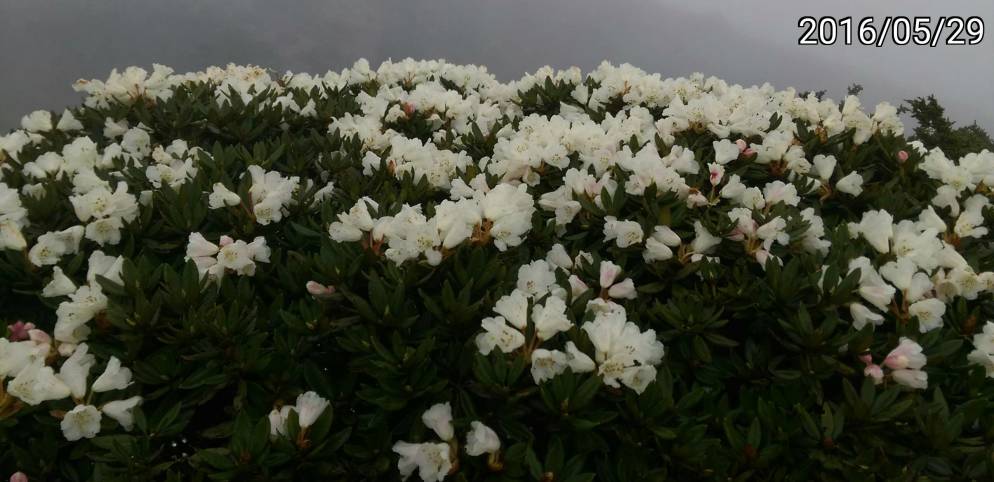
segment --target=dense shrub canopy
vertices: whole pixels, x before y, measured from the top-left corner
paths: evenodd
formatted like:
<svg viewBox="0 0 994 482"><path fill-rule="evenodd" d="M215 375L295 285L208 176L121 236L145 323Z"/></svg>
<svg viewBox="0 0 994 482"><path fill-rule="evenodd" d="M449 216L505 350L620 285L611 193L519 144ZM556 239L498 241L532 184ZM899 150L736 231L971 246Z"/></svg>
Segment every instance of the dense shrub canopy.
<svg viewBox="0 0 994 482"><path fill-rule="evenodd" d="M408 60L371 69L364 60L339 73L273 75L262 68L233 66L180 75L162 66L114 71L106 81L79 81L86 103L58 114L37 110L0 141L0 312L8 335L0 341L0 468L43 480L395 480L408 477L429 480L887 480L989 478L994 472L994 262L990 233L994 154L986 151L955 159L906 140L895 108L883 102L870 114L851 95L841 103L764 86L747 88L700 75L671 79L605 63L589 74L548 69L502 84L480 67Z"/></svg>

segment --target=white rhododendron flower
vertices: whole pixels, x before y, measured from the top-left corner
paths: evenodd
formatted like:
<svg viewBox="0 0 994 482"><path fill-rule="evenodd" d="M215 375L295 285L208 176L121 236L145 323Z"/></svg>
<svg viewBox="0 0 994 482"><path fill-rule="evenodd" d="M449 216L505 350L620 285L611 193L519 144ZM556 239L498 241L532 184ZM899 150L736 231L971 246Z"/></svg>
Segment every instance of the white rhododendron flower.
<svg viewBox="0 0 994 482"><path fill-rule="evenodd" d="M941 327L943 323L942 318L946 310L946 305L940 300L933 298L918 301L911 304L908 309L910 315L916 317L919 321L920 332L924 333Z"/></svg>
<svg viewBox="0 0 994 482"><path fill-rule="evenodd" d="M231 191L221 183L215 183L213 186L213 190L209 197L209 207L212 209L218 209L227 206L238 206L242 201L239 195Z"/></svg>
<svg viewBox="0 0 994 482"><path fill-rule="evenodd" d="M501 444L499 437L494 430L479 421L471 421L471 430L467 433L466 440L466 451L469 456L478 456L486 453L493 454L500 450Z"/></svg>
<svg viewBox="0 0 994 482"><path fill-rule="evenodd" d="M443 440L451 440L454 436L454 430L452 424L452 409L450 403L446 402L445 403L435 404L422 414L422 421L427 427L431 429Z"/></svg>
<svg viewBox="0 0 994 482"><path fill-rule="evenodd" d="M128 387L132 383L131 379L132 375L130 368L122 367L120 360L115 357L111 357L104 371L93 383L92 388L94 392L101 392L113 390L120 390Z"/></svg>
<svg viewBox="0 0 994 482"><path fill-rule="evenodd" d="M884 321L884 317L868 308L864 305L860 303L851 303L849 306L850 314L853 319L853 327L858 330L863 328L865 325L870 324L877 326L881 325Z"/></svg>
<svg viewBox="0 0 994 482"><path fill-rule="evenodd" d="M42 110L38 110L22 117L21 122L21 128L27 131L34 132L49 132L53 127L51 112Z"/></svg>
<svg viewBox="0 0 994 482"><path fill-rule="evenodd" d="M576 373L584 373L593 371L596 367L595 362L587 355L578 349L573 342L567 342L566 347L567 362L571 370Z"/></svg>
<svg viewBox="0 0 994 482"><path fill-rule="evenodd" d="M35 266L53 265L57 263L62 256L73 254L77 252L85 230L84 226L73 226L62 231L56 232L50 232L42 235L37 238L36 244L32 246L28 254L30 260Z"/></svg>
<svg viewBox="0 0 994 482"><path fill-rule="evenodd" d="M616 281L621 272L621 268L615 264L609 261L602 261L600 266L599 283L602 291L606 291L608 297L616 299L633 299L637 297L634 284L630 277L620 281Z"/></svg>
<svg viewBox="0 0 994 482"><path fill-rule="evenodd" d="M72 355L68 357L62 365L57 376L70 388L73 399L82 399L86 396L88 383L88 378L90 370L97 360L93 355L88 353L88 346L84 343L78 344Z"/></svg>
<svg viewBox="0 0 994 482"><path fill-rule="evenodd" d="M569 330L573 325L566 314L567 307L565 303L560 297L549 296L542 305L537 304L533 307L532 314L532 322L534 323L536 334L540 339L551 339L555 334Z"/></svg>
<svg viewBox="0 0 994 482"><path fill-rule="evenodd" d="M740 154L739 148L736 143L728 139L721 139L723 140L713 142L712 146L715 152L715 162L720 165L726 164L738 158Z"/></svg>
<svg viewBox="0 0 994 482"><path fill-rule="evenodd" d="M393 451L399 455L398 468L404 481L416 471L423 481L442 482L453 466L450 457L450 446L446 443L425 443L415 444L399 441L393 445Z"/></svg>
<svg viewBox="0 0 994 482"><path fill-rule="evenodd" d="M78 405L74 408L65 414L61 423L61 427L66 440L73 441L79 440L83 438L93 438L100 432L101 413L97 408L91 405Z"/></svg>
<svg viewBox="0 0 994 482"><path fill-rule="evenodd" d="M277 171L266 171L258 165L249 165L247 170L252 182L249 192L255 221L263 225L280 221L286 213L293 200L292 197L298 188L300 181L298 176L284 177ZM225 200L226 204L231 200Z"/></svg>
<svg viewBox="0 0 994 482"><path fill-rule="evenodd" d="M450 402L443 402L432 406L421 415L422 422L436 433L444 442L440 443L432 442L426 442L417 444L401 441L396 442L393 446L393 451L399 455L398 468L404 481L417 470L422 480L429 481L442 481L449 473L453 466L454 446L449 445L455 442L455 434L452 422L452 408ZM477 437L486 437L486 434L478 434ZM493 443L485 441L481 443Z"/></svg>
<svg viewBox="0 0 994 482"><path fill-rule="evenodd" d="M902 337L898 346L887 355L883 363L887 367L891 369L891 375L897 383L916 389L923 389L927 387L927 373L921 370L928 360L922 352L922 347L908 338Z"/></svg>
<svg viewBox="0 0 994 482"><path fill-rule="evenodd" d="M312 425L316 421L329 405L329 401L318 395L313 390L302 394L297 397L296 402L295 409L298 415L298 423L301 428L306 428Z"/></svg>
<svg viewBox="0 0 994 482"><path fill-rule="evenodd" d="M972 363L985 368L987 378L994 378L994 322L988 321L984 325L981 333L974 334L972 342L975 348L968 354L968 360Z"/></svg>
<svg viewBox="0 0 994 482"><path fill-rule="evenodd" d="M544 260L536 260L522 266L518 269L518 277L517 288L527 296L538 298L549 292L550 288L555 282L555 274L551 265Z"/></svg>
<svg viewBox="0 0 994 482"><path fill-rule="evenodd" d="M485 331L476 336L475 342L481 354L488 355L496 346L504 353L509 353L521 347L525 342L525 338L521 331L511 326L507 325L505 318L499 316L481 319L481 326Z"/></svg>
<svg viewBox="0 0 994 482"><path fill-rule="evenodd" d="M47 354L47 346L43 352L41 347L29 340L12 342L6 338L0 338L0 379L16 376L25 368L37 361L41 361Z"/></svg>
<svg viewBox="0 0 994 482"><path fill-rule="evenodd" d="M662 343L657 340L654 330L641 331L637 325L627 320L623 308L617 311L597 314L593 321L582 324L581 329L587 333L596 350L594 358L598 367L598 373L604 378L604 383L614 387L619 387L619 381L640 393L655 377L655 366L661 362L664 351Z"/></svg>
<svg viewBox="0 0 994 482"><path fill-rule="evenodd" d="M672 229L664 225L654 227L653 232L646 241L646 249L642 256L646 262L663 261L673 258L674 254L672 249L681 245L681 239Z"/></svg>
<svg viewBox="0 0 994 482"><path fill-rule="evenodd" d="M87 337L91 330L87 323L107 308L108 298L102 291L99 284L89 284L81 286L73 293L69 295L69 300L61 302L56 311L57 318L53 333L55 339L62 342L77 343L84 341Z"/></svg>
<svg viewBox="0 0 994 482"><path fill-rule="evenodd" d="M44 365L40 358L25 365L7 385L7 393L30 405L37 405L48 400L58 400L70 396L71 390L61 379L56 376L52 368Z"/></svg>
<svg viewBox="0 0 994 482"><path fill-rule="evenodd" d="M894 235L893 222L893 218L891 214L885 211L879 210L870 211L864 212L861 220L858 224L850 223L849 228L850 234L854 236L861 235L874 248L879 252L885 254L890 252L890 242Z"/></svg>
<svg viewBox="0 0 994 482"><path fill-rule="evenodd" d="M25 248L27 243L21 230L28 226L27 211L23 206L20 196L16 190L10 188L7 184L0 182L0 250L8 249L21 250Z"/></svg>
<svg viewBox="0 0 994 482"><path fill-rule="evenodd" d="M59 266L53 266L53 277L51 281L46 284L42 291L42 296L49 297L54 297L65 296L74 293L78 289L72 280L65 275Z"/></svg>
<svg viewBox="0 0 994 482"><path fill-rule="evenodd" d="M527 323L529 301L526 293L520 289L515 289L509 294L502 297L496 301L493 310L496 314L500 315L510 324L519 329L524 329Z"/></svg>
<svg viewBox="0 0 994 482"><path fill-rule="evenodd" d="M268 415L270 427L270 435L273 437L282 436L287 434L287 419L291 412L296 412L298 425L302 429L306 429L314 424L318 419L330 405L330 402L313 391L310 391L299 394L294 405L284 405L278 409L274 408Z"/></svg>
<svg viewBox="0 0 994 482"><path fill-rule="evenodd" d="M134 424L134 418L133 411L142 401L141 396L135 396L122 400L117 400L106 403L100 407L100 411L105 415L116 421L127 431L131 431Z"/></svg>
<svg viewBox="0 0 994 482"><path fill-rule="evenodd" d="M283 436L287 434L287 419L294 407L289 405L285 405L278 409L274 409L269 413L268 417L270 425L270 433L271 437Z"/></svg>
<svg viewBox="0 0 994 482"><path fill-rule="evenodd" d="M637 222L631 221L620 221L612 216L605 217L604 236L605 241L609 241L614 240L617 246L622 248L635 245L641 243L644 235L642 228Z"/></svg>
<svg viewBox="0 0 994 482"><path fill-rule="evenodd" d="M568 366L568 359L566 354L560 351L554 350L539 349L532 351L531 370L532 377L537 385L556 376L563 372Z"/></svg>
<svg viewBox="0 0 994 482"><path fill-rule="evenodd" d="M190 233L188 240L185 260L192 260L196 265L201 276L208 276L213 279L220 279L227 272L248 276L254 276L257 262L269 263L270 250L263 237L257 237L250 243L240 240L236 241L227 236L222 236L218 245L208 241L199 233Z"/></svg>
<svg viewBox="0 0 994 482"><path fill-rule="evenodd" d="M851 172L836 183L836 189L852 196L859 196L862 192L864 179L859 173Z"/></svg>

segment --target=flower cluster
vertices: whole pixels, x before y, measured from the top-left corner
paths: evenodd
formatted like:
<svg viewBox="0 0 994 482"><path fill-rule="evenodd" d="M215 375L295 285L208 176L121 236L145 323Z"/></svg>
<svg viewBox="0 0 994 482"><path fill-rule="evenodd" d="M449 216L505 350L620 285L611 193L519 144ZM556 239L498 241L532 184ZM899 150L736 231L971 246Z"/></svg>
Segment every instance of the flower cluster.
<svg viewBox="0 0 994 482"><path fill-rule="evenodd" d="M287 421L291 413L296 414L297 425L300 429L305 430L313 425L329 406L329 401L312 391L300 394L297 398L294 405L284 405L279 409L273 409L269 415L270 432L272 437L284 436L288 433L287 426Z"/></svg>
<svg viewBox="0 0 994 482"><path fill-rule="evenodd" d="M897 383L916 389L923 389L927 387L927 373L922 370L928 360L922 353L922 347L914 341L901 337L899 346L886 355L883 361L884 366L891 369L890 374ZM873 363L871 355L867 354L860 358L866 363L864 374L872 378L876 384L881 384L885 375L881 366Z"/></svg>
<svg viewBox="0 0 994 482"><path fill-rule="evenodd" d="M417 470L419 477L424 481L433 481L440 482L458 466L458 443L453 425L452 406L447 402L434 405L422 414L421 419L422 423L436 434L443 442L431 442L413 443L402 441L396 442L391 449L400 456L397 466L403 479L407 479ZM471 428L466 435L465 451L470 456L488 455L490 466L499 470L501 442L494 430L475 419L471 424Z"/></svg>
<svg viewBox="0 0 994 482"><path fill-rule="evenodd" d="M379 210L379 203L369 198L360 198L350 210L337 214L338 220L330 224L329 233L332 239L341 242L361 241L372 249L378 251L385 245L384 256L397 264L422 257L430 264L439 265L445 253L465 242L480 243L492 242L500 250L520 245L531 226L531 217L534 211L534 202L524 185L499 184L491 190L484 184L482 188L466 198L453 193L456 201L444 200L434 207L435 215L429 218L425 216L420 205L403 205L397 213L374 218L369 210Z"/></svg>
<svg viewBox="0 0 994 482"><path fill-rule="evenodd" d="M251 276L255 274L256 262L269 263L270 251L263 237L257 237L250 243L240 240L234 240L227 235L221 236L218 244L210 243L199 233L190 233L185 258L195 263L201 276L207 276L216 281L229 271L240 275Z"/></svg>
<svg viewBox="0 0 994 482"><path fill-rule="evenodd" d="M618 280L622 268L608 260L599 263L599 297L587 301L586 312L593 318L580 325L578 332L567 313L567 303L591 290L586 282L570 270L592 260L590 253L582 252L572 259L561 244L556 244L546 257L522 266L518 271L517 288L496 301L492 310L500 316L484 318L480 323L484 331L476 337L476 346L484 356L496 348L505 354L522 350L520 355L530 359L532 376L536 385L549 380L569 369L577 374L596 371L607 385L619 388L619 382L640 393L656 378L656 366L662 361L664 349L652 329L643 332L638 325L628 320L625 308L610 299L634 299L637 295L632 279ZM578 348L574 341L567 341L562 350L543 348L544 344L565 331L577 338L581 330L587 336L584 345L592 345L595 354L594 359ZM569 277L567 286L557 286L557 270ZM531 334L531 339L526 341L526 334Z"/></svg>
<svg viewBox="0 0 994 482"><path fill-rule="evenodd" d="M27 340L15 341L0 337L0 380L11 377L0 397L0 413L16 412L20 403L34 406L47 402L55 402L70 398L77 404L68 412L52 411L53 415L62 419L60 424L65 440L74 441L84 438L92 438L100 432L102 415L106 415L117 422L124 430L129 431L133 428L133 410L142 401L142 397L137 395L128 398L104 402L98 406L91 404L92 397L99 393L127 389L132 383L132 374L130 369L123 367L117 357L111 356L102 372L88 388L89 371L98 362L85 343L74 346L56 372L49 362L52 357L53 341L45 331L34 328L26 329ZM24 337L19 332L27 327L11 327L12 339ZM65 354L64 345L58 349Z"/></svg>

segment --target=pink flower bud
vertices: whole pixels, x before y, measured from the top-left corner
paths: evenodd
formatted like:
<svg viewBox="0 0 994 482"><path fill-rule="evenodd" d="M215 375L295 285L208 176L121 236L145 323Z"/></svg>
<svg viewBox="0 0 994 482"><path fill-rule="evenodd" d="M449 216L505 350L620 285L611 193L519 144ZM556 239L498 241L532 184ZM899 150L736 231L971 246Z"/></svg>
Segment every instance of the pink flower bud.
<svg viewBox="0 0 994 482"><path fill-rule="evenodd" d="M742 229L737 225L726 237L731 240L736 241L741 241L745 239L745 235Z"/></svg>
<svg viewBox="0 0 994 482"><path fill-rule="evenodd" d="M746 148L742 153L743 156L747 157L751 156L755 154L755 150L751 148Z"/></svg>
<svg viewBox="0 0 994 482"><path fill-rule="evenodd" d="M305 286L308 293L317 298L327 298L331 296L335 291L334 286L327 286L312 280L307 282Z"/></svg>
<svg viewBox="0 0 994 482"><path fill-rule="evenodd" d="M725 173L724 167L720 165L712 163L709 167L709 181L713 186L717 186L722 180Z"/></svg>
<svg viewBox="0 0 994 482"><path fill-rule="evenodd" d="M33 323L25 323L22 321L17 321L16 323L8 325L8 328L10 332L9 341L20 341L28 339L29 335L28 332L36 327Z"/></svg>
<svg viewBox="0 0 994 482"><path fill-rule="evenodd" d="M912 340L902 337L898 346L889 353L885 358L883 364L893 370L901 370L906 369L917 370L922 368L926 363L927 358L922 352L922 347Z"/></svg>
<svg viewBox="0 0 994 482"><path fill-rule="evenodd" d="M611 286L608 292L608 296L615 299L633 299L637 297L636 289L633 281L630 277Z"/></svg>
<svg viewBox="0 0 994 482"><path fill-rule="evenodd" d="M905 162L908 160L909 156L908 152L904 150L900 150L897 154L897 158L899 162Z"/></svg>
<svg viewBox="0 0 994 482"><path fill-rule="evenodd" d="M878 384L882 382L884 374L882 369L879 365L870 363L872 364L868 364L864 370L864 375L872 378L875 384Z"/></svg>
<svg viewBox="0 0 994 482"><path fill-rule="evenodd" d="M621 267L609 261L602 261L600 267L599 285L603 288L608 288L612 286L616 278L621 272Z"/></svg>
<svg viewBox="0 0 994 482"><path fill-rule="evenodd" d="M602 187L601 183L597 180L588 180L584 185L584 191L587 196L591 197L595 197L601 194Z"/></svg>
<svg viewBox="0 0 994 482"><path fill-rule="evenodd" d="M755 251L754 256L756 260L759 264L765 265L770 255L770 251L763 249Z"/></svg>
<svg viewBox="0 0 994 482"><path fill-rule="evenodd" d="M403 102L405 103L402 103L402 108L404 112L407 116L411 116L415 111L415 106L412 104L407 102Z"/></svg>
<svg viewBox="0 0 994 482"><path fill-rule="evenodd" d="M235 241L231 237L227 235L224 235L220 237L219 244L220 247L223 247L233 243Z"/></svg>
<svg viewBox="0 0 994 482"><path fill-rule="evenodd" d="M740 153L744 153L748 148L748 143L743 139L739 139L735 141L735 142L740 152Z"/></svg>
<svg viewBox="0 0 994 482"><path fill-rule="evenodd" d="M29 339L38 345L51 344L51 337L47 333L42 330L38 329L31 329L28 333Z"/></svg>
<svg viewBox="0 0 994 482"><path fill-rule="evenodd" d="M584 282L576 275L571 275L568 280L569 284L570 284L572 296L576 297L585 292L589 289L588 285Z"/></svg>
<svg viewBox="0 0 994 482"><path fill-rule="evenodd" d="M706 196L699 192L695 192L687 196L687 207L698 207L707 205L709 202Z"/></svg>
<svg viewBox="0 0 994 482"><path fill-rule="evenodd" d="M9 481L10 482L28 482L29 480L27 476L27 475L22 472L17 472L10 476Z"/></svg>

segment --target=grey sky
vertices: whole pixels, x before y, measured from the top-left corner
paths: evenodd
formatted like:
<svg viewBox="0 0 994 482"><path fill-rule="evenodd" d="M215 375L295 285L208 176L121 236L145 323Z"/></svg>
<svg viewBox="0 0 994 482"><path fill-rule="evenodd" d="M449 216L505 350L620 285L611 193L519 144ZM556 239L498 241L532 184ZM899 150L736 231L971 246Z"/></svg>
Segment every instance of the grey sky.
<svg viewBox="0 0 994 482"><path fill-rule="evenodd" d="M768 81L780 88L792 86L802 90L829 90L829 96L838 100L852 81L864 84L863 102L871 106L882 99L897 104L903 99L934 92L959 124L976 121L994 131L994 3L990 0L959 0L950 3L925 0L769 0L692 2L688 0L432 0L362 0L228 1L194 0L145 1L135 0L0 0L0 133L16 126L21 116L37 108L60 109L81 99L69 86L77 78L105 78L111 68L163 62L181 72L229 62L258 64L272 69L315 72L341 69L363 56L375 65L386 58L444 58L452 62L485 64L503 81L548 64L558 68L576 65L587 71L605 59L615 63L627 62L668 77L700 72L747 85ZM798 46L797 18L805 15L862 16L873 15L982 16L989 31L982 45L932 48L912 46Z"/></svg>

